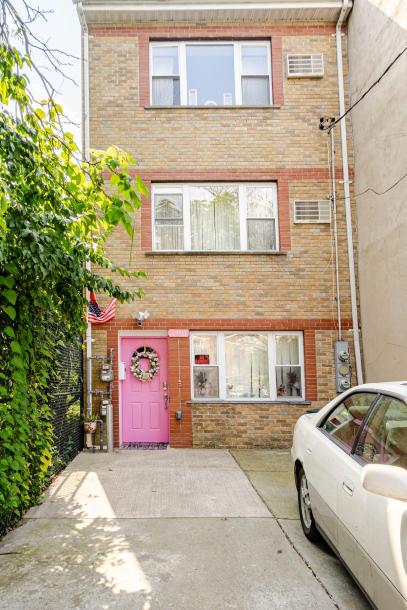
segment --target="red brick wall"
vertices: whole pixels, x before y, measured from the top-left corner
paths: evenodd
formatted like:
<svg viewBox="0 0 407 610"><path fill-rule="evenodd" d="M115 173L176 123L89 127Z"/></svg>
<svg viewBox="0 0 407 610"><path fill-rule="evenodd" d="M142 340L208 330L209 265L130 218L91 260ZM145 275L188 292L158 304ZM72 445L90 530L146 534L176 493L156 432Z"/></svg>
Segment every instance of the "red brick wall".
<svg viewBox="0 0 407 610"><path fill-rule="evenodd" d="M272 70L273 104L278 105L284 105L283 77L282 36L324 35L335 32L334 27L329 25L289 26L262 26L241 24L237 26L218 25L214 26L203 26L197 25L192 28L187 28L173 25L169 27L156 26L127 28L110 26L106 27L91 26L90 35L99 37L112 36L120 36L127 37L138 36L139 44L140 101L141 107L150 105L149 68L149 45L151 40L197 40L206 39L211 40L265 39L270 39L272 48Z"/></svg>
<svg viewBox="0 0 407 610"><path fill-rule="evenodd" d="M262 181L277 182L278 195L279 237L280 251L289 251L291 246L290 223L289 194L289 182L297 180L329 180L329 174L328 169L320 168L268 169L251 169L227 170L223 169L203 170L165 170L161 169L145 170L141 168L137 173L143 180L150 191L153 182L181 182L230 181ZM141 210L141 247L144 252L152 251L152 212L151 199L150 195L143 199L143 204ZM338 173L341 178L341 172Z"/></svg>
<svg viewBox="0 0 407 610"><path fill-rule="evenodd" d="M168 338L168 385L170 397L170 444L174 447L190 447L194 444L199 445L214 438L211 426L209 426L208 437L199 432L205 414L211 413L215 419L233 410L235 419L238 413L244 414L240 432L230 424L230 434L234 434L236 446L245 445L248 441L244 440L247 426L257 426L259 432L274 430L274 434L283 444L290 436L293 424L300 413L309 407L284 403L276 404L231 403L226 406L219 403L215 406L211 403L191 403L190 357L189 338ZM318 401L317 380L315 330L335 330L337 325L335 320L304 319L278 320L225 320L157 319L143 323L143 330L166 330L170 328L183 328L191 330L288 330L303 331L306 396L307 401ZM107 324L98 326L98 332L107 330L107 348L114 348L114 366L115 380L113 385L114 435L115 446L119 446L119 423L120 419L119 406L118 357L119 341L118 331L135 330L135 324L133 319L116 319ZM351 320L343 320L343 330L351 328ZM175 410L182 410L182 420L175 420ZM193 417L198 427L193 436ZM224 423L223 427L225 440L225 429L229 427ZM260 435L255 434L252 442ZM265 422L266 413L270 414ZM278 424L279 430L273 428ZM218 436L222 434L219 428Z"/></svg>

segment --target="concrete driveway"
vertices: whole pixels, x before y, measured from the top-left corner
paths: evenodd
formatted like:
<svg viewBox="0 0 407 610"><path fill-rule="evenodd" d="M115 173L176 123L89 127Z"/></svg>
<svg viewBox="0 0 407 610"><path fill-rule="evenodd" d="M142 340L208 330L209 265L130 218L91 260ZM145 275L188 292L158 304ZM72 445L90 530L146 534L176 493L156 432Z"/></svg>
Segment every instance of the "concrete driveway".
<svg viewBox="0 0 407 610"><path fill-rule="evenodd" d="M288 453L266 451L170 450L164 451L121 451L110 455L84 453L78 456L52 484L41 505L29 511L25 523L0 542L0 608L10 610L133 609L221 610L348 609L361 610L369 607L344 570L326 549L315 548L306 541L300 531Z"/></svg>

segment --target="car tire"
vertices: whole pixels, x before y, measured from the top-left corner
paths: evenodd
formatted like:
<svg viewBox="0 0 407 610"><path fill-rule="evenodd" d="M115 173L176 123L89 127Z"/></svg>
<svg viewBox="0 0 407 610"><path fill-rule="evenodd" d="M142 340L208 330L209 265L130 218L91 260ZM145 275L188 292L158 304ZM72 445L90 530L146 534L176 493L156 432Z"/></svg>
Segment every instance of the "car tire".
<svg viewBox="0 0 407 610"><path fill-rule="evenodd" d="M321 536L318 530L311 510L307 479L303 468L301 467L298 472L298 505L301 523L304 534L310 542L317 542L321 540Z"/></svg>

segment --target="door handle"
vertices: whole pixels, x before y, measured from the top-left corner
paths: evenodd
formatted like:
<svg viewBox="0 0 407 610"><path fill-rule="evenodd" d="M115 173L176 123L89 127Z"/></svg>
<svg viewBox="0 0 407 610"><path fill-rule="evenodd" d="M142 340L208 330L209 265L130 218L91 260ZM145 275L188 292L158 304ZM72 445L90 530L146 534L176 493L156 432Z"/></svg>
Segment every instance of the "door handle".
<svg viewBox="0 0 407 610"><path fill-rule="evenodd" d="M168 387L166 382L163 382L163 386L164 398L164 407L167 411L169 407L169 398Z"/></svg>
<svg viewBox="0 0 407 610"><path fill-rule="evenodd" d="M352 484L345 481L344 480L342 485L343 489L348 495L353 496L354 491L354 487Z"/></svg>
<svg viewBox="0 0 407 610"><path fill-rule="evenodd" d="M312 450L309 448L307 448L306 451L308 454L312 454Z"/></svg>

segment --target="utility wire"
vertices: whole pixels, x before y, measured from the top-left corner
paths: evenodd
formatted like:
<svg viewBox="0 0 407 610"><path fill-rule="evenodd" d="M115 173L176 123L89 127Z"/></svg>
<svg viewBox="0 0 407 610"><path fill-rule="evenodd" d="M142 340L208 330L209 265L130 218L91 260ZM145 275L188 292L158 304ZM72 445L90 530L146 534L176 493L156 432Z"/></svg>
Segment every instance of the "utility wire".
<svg viewBox="0 0 407 610"><path fill-rule="evenodd" d="M370 187L366 189L360 193L356 194L354 198L359 197L367 193L368 192L372 192L377 195L380 196L385 194L394 188L404 180L407 176L407 171L406 173L402 175L399 179L386 189L384 191L380 192L376 191L375 189Z"/></svg>
<svg viewBox="0 0 407 610"><path fill-rule="evenodd" d="M373 82L371 86L365 91L357 101L353 104L337 119L326 129L331 129L351 112L368 94L382 79L392 67L407 50L407 45L402 50L386 68L382 73L377 80Z"/></svg>

